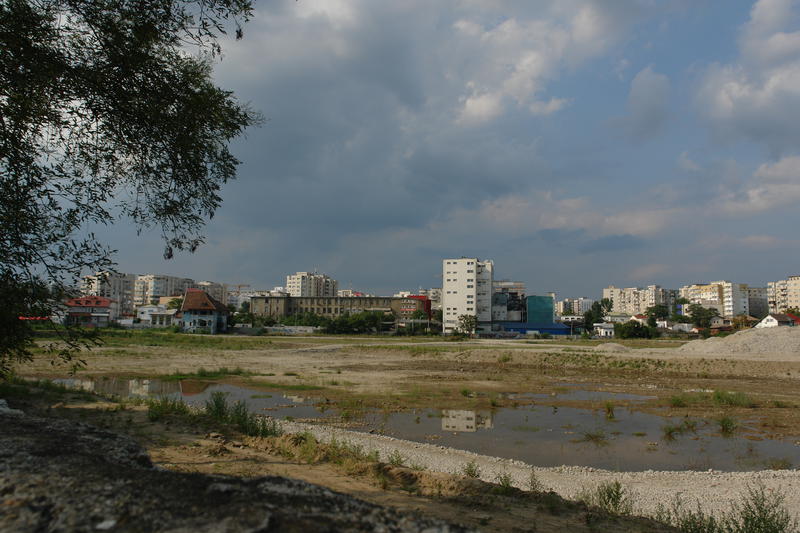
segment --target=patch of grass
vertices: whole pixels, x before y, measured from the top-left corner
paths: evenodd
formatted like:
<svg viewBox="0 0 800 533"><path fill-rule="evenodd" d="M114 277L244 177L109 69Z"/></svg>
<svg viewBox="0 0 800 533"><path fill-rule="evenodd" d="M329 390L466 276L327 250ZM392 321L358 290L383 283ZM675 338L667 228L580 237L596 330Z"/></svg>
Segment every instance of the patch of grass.
<svg viewBox="0 0 800 533"><path fill-rule="evenodd" d="M630 491L623 486L618 480L602 483L593 489L582 492L577 498L588 505L595 507L607 514L615 516L627 516L631 514L633 510L633 500Z"/></svg>
<svg viewBox="0 0 800 533"><path fill-rule="evenodd" d="M289 372L284 372L283 376L298 376L300 375L296 372L291 371Z"/></svg>
<svg viewBox="0 0 800 533"><path fill-rule="evenodd" d="M320 390L324 387L318 385L302 384L287 384L275 382L263 381L253 381L250 383L256 386L274 389L298 391Z"/></svg>
<svg viewBox="0 0 800 533"><path fill-rule="evenodd" d="M501 472L496 475L495 480L497 487L495 487L495 492L502 495L508 495L514 492L513 482L510 474L506 472Z"/></svg>
<svg viewBox="0 0 800 533"><path fill-rule="evenodd" d="M607 401L604 406L605 414L606 419L610 420L614 420L615 418L614 406L613 402L609 401Z"/></svg>
<svg viewBox="0 0 800 533"><path fill-rule="evenodd" d="M793 406L790 403L778 400L773 400L772 403L773 407L778 408L790 408Z"/></svg>
<svg viewBox="0 0 800 533"><path fill-rule="evenodd" d="M178 381L190 379L201 380L213 380L223 378L227 376L241 376L246 377L253 376L254 374L239 367L231 369L226 367L221 367L215 370L201 368L193 373L175 373L168 375L157 377L163 381Z"/></svg>
<svg viewBox="0 0 800 533"><path fill-rule="evenodd" d="M681 498L676 498L669 508L660 506L654 518L659 521L673 526L683 533L797 533L800 529L797 521L792 519L784 504L786 495L779 491L767 490L760 484L748 486L746 495L732 505L729 512L717 516L704 512L698 501L696 510L687 509Z"/></svg>
<svg viewBox="0 0 800 533"><path fill-rule="evenodd" d="M206 413L216 420L223 420L227 417L228 411L228 406L226 397L226 393L219 391L211 392L210 398L205 403Z"/></svg>
<svg viewBox="0 0 800 533"><path fill-rule="evenodd" d="M512 431L517 431L536 432L540 431L540 427L536 426L518 425L511 427Z"/></svg>
<svg viewBox="0 0 800 533"><path fill-rule="evenodd" d="M730 392L717 390L713 392L712 399L713 403L719 406L754 408L758 406L747 394L740 392Z"/></svg>
<svg viewBox="0 0 800 533"><path fill-rule="evenodd" d="M205 409L206 414L216 421L232 425L243 434L256 437L267 437L278 436L282 434L282 429L277 421L259 416L250 412L246 403L240 400L231 406L227 403L226 393L216 390L206 402Z"/></svg>
<svg viewBox="0 0 800 533"><path fill-rule="evenodd" d="M162 419L168 415L186 415L190 413L189 406L179 398L175 399L167 397L160 397L153 399L147 399L147 416L150 421L157 421Z"/></svg>
<svg viewBox="0 0 800 533"><path fill-rule="evenodd" d="M461 472L467 477L472 478L479 478L481 474L481 470L474 460L465 464Z"/></svg>
<svg viewBox="0 0 800 533"><path fill-rule="evenodd" d="M530 492L539 493L545 492L545 487L536 474L535 469L531 468L529 475L528 484L528 488Z"/></svg>
<svg viewBox="0 0 800 533"><path fill-rule="evenodd" d="M405 458L402 456L398 450L394 450L388 457L388 462L393 466L404 466L405 462Z"/></svg>
<svg viewBox="0 0 800 533"><path fill-rule="evenodd" d="M167 331L147 330L109 330L102 330L101 337L104 346L140 346L163 347L192 348L223 350L247 350L270 349L276 347L271 340L260 338L250 338L226 336L194 335Z"/></svg>
<svg viewBox="0 0 800 533"><path fill-rule="evenodd" d="M513 357L511 353L504 353L498 357L498 362L502 364L512 361Z"/></svg>
<svg viewBox="0 0 800 533"><path fill-rule="evenodd" d="M598 429L587 431L582 432L582 438L576 442L586 442L591 443L599 447L608 445L608 439L604 431L598 428Z"/></svg>
<svg viewBox="0 0 800 533"><path fill-rule="evenodd" d="M470 389L466 388L462 388L460 392L462 396L467 397L471 397L473 396L473 392Z"/></svg>
<svg viewBox="0 0 800 533"><path fill-rule="evenodd" d="M643 437L647 436L647 433L645 432L636 432L632 433L632 435L638 437Z"/></svg>
<svg viewBox="0 0 800 533"><path fill-rule="evenodd" d="M793 464L791 460L787 458L772 458L765 460L764 464L768 468L772 470L789 470L793 468Z"/></svg>
<svg viewBox="0 0 800 533"><path fill-rule="evenodd" d="M717 420L719 425L721 434L724 436L730 436L734 433L738 426L737 421L733 418L729 416L722 416Z"/></svg>

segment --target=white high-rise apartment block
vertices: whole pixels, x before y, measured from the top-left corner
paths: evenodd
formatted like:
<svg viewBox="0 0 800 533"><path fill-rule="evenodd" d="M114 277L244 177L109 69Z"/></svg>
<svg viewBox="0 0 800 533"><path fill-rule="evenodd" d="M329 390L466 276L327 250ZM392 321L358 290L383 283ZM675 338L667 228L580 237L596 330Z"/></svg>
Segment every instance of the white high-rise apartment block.
<svg viewBox="0 0 800 533"><path fill-rule="evenodd" d="M767 290L769 311L773 313L783 313L790 308L800 308L800 276L790 276L786 279L768 283Z"/></svg>
<svg viewBox="0 0 800 533"><path fill-rule="evenodd" d="M442 295L443 329L444 333L451 333L458 328L458 317L462 315L476 316L479 331L491 331L493 282L493 264L491 260L482 261L477 258L461 258L459 259L445 259L442 263Z"/></svg>
<svg viewBox="0 0 800 533"><path fill-rule="evenodd" d="M106 272L98 272L93 275L84 277L82 282L81 293L87 296L91 295L105 297L114 301L117 316L130 315L134 315L134 294L136 275L132 274L104 271Z"/></svg>
<svg viewBox="0 0 800 533"><path fill-rule="evenodd" d="M159 298L170 296L183 296L187 288L197 288L194 279L163 275L148 274L137 276L134 291L134 304L138 306L157 302Z"/></svg>
<svg viewBox="0 0 800 533"><path fill-rule="evenodd" d="M690 303L694 303L709 307L717 308L723 317L730 318L739 315L749 315L749 302L748 285L721 280L704 284L695 284L682 287L679 291L681 297L688 299Z"/></svg>
<svg viewBox="0 0 800 533"><path fill-rule="evenodd" d="M315 272L297 272L296 274L288 275L286 279L286 289L289 295L293 297L303 297L307 296L314 297L337 297L338 282L326 275Z"/></svg>
<svg viewBox="0 0 800 533"><path fill-rule="evenodd" d="M662 288L658 285L651 285L644 288L633 287L627 288L618 288L613 285L603 289L603 298L608 298L613 303L612 313L633 315L640 314L644 314L648 308L658 305L663 305L670 307L673 303L676 295L676 291Z"/></svg>

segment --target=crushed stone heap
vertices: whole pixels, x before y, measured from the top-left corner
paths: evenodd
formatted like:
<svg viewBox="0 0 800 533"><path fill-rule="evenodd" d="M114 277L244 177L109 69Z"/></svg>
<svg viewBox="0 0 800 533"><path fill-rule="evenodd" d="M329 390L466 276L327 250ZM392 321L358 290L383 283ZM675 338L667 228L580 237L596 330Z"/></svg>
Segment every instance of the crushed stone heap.
<svg viewBox="0 0 800 533"><path fill-rule="evenodd" d="M725 337L714 337L692 341L676 349L681 352L697 354L718 354L722 355L726 353L749 354L796 354L800 357L800 327L776 327L772 328L755 328L741 331Z"/></svg>

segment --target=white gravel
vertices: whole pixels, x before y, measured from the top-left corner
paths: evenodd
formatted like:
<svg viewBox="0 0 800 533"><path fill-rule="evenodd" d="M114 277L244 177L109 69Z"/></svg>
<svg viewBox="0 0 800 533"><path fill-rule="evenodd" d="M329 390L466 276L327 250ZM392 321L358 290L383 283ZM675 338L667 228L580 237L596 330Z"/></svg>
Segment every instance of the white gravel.
<svg viewBox="0 0 800 533"><path fill-rule="evenodd" d="M520 461L476 454L471 452L424 443L419 443L386 436L357 432L326 426L295 422L281 422L284 430L292 433L310 431L319 441L328 442L334 439L363 447L366 452L378 451L382 461L388 461L389 455L396 451L403 457L407 466L413 465L423 467L427 470L461 475L466 464L472 461L479 467L481 479L494 482L499 474L508 474L516 487L528 490L532 471L542 485L566 498L573 499L585 489L590 489L603 482L618 480L635 495L636 513L648 516L654 515L660 504L669 505L677 497L694 508L697 501L705 512L717 513L729 510L731 503L739 500L746 494L748 486L760 483L768 490L779 490L786 496L785 505L796 518L800 519L800 470L742 472L698 471L661 471L619 472L578 466L536 467Z"/></svg>
<svg viewBox="0 0 800 533"><path fill-rule="evenodd" d="M725 337L713 337L703 340L696 340L685 344L676 350L680 352L696 354L710 354L724 356L728 354L783 354L800 360L800 327L775 327L773 328L754 328L741 331Z"/></svg>

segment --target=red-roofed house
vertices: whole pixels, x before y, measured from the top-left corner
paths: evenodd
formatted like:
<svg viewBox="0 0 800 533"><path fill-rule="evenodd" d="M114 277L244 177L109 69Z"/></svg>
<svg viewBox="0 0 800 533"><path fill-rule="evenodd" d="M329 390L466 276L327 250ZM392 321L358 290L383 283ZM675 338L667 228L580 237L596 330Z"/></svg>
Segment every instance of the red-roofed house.
<svg viewBox="0 0 800 533"><path fill-rule="evenodd" d="M116 318L115 301L105 297L99 296L84 296L68 300L65 304L67 308L66 323L69 325L78 325L88 327L106 327Z"/></svg>
<svg viewBox="0 0 800 533"><path fill-rule="evenodd" d="M800 317L797 316L791 313L785 313L786 315L787 316L791 318L795 323L796 326L800 326Z"/></svg>
<svg viewBox="0 0 800 533"><path fill-rule="evenodd" d="M190 288L186 290L181 308L183 326L183 330L187 332L216 334L227 330L227 319L229 312L226 306L200 289Z"/></svg>

